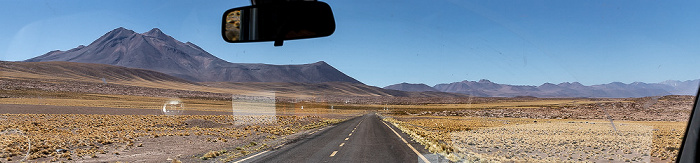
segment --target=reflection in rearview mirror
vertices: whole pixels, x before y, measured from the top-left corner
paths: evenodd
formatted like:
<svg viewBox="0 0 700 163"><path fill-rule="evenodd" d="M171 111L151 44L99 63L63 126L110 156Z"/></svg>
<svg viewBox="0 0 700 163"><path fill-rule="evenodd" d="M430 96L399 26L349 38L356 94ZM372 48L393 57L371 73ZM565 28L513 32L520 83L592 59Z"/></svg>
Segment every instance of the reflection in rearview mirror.
<svg viewBox="0 0 700 163"><path fill-rule="evenodd" d="M313 1L300 1L298 2L289 2L267 5L261 5L241 7L228 10L224 14L222 25L222 33L224 40L231 43L245 42L276 41L323 37L331 35L335 29L335 21L330 6L323 2Z"/></svg>

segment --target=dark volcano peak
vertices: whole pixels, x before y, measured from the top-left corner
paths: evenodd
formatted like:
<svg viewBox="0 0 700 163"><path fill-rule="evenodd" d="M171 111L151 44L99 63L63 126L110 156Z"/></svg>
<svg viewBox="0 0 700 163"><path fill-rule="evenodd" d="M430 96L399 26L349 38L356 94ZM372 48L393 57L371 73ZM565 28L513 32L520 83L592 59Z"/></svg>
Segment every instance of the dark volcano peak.
<svg viewBox="0 0 700 163"><path fill-rule="evenodd" d="M122 27L119 27L105 34L103 37L105 36L110 37L125 36L129 36L134 34L137 33L133 31Z"/></svg>
<svg viewBox="0 0 700 163"><path fill-rule="evenodd" d="M148 31L149 32L142 33L142 35L154 37L161 38L165 38L163 37L169 38L173 38L169 36L164 33L158 28L154 28Z"/></svg>
<svg viewBox="0 0 700 163"><path fill-rule="evenodd" d="M169 43L171 44L179 41L164 33L158 28L154 28L146 32L140 34L146 37L152 37L158 40L164 41Z"/></svg>
<svg viewBox="0 0 700 163"><path fill-rule="evenodd" d="M147 32L146 32L142 34L152 36L155 35L164 35L164 33L158 28L154 28L152 29Z"/></svg>

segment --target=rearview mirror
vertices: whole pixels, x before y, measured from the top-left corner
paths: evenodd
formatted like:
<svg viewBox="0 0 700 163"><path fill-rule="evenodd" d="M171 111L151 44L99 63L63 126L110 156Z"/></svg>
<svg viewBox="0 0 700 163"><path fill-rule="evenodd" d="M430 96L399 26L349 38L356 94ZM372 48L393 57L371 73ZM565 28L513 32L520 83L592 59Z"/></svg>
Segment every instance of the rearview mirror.
<svg viewBox="0 0 700 163"><path fill-rule="evenodd" d="M287 2L271 4L240 7L227 10L223 15L222 24L222 35L225 41L232 43L248 42L275 41L275 46L280 46L283 40L288 40L312 38L330 36L335 30L335 23L332 11L329 5L323 2L315 1L296 1L292 2Z"/></svg>

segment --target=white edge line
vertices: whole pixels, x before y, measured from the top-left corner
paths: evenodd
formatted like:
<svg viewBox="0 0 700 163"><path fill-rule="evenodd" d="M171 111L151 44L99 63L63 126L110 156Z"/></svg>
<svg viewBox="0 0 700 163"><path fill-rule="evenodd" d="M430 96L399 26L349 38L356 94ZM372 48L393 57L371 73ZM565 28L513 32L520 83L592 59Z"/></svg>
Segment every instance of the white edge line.
<svg viewBox="0 0 700 163"><path fill-rule="evenodd" d="M389 126L386 122L382 121L382 123L383 123L388 127L403 141L412 151L418 155L420 159L427 163L430 163L430 161L429 161L420 153L411 145L397 133L394 129Z"/></svg>
<svg viewBox="0 0 700 163"><path fill-rule="evenodd" d="M269 152L269 150L267 150L256 154L243 159L239 160L233 163L239 163L252 158L265 153Z"/></svg>

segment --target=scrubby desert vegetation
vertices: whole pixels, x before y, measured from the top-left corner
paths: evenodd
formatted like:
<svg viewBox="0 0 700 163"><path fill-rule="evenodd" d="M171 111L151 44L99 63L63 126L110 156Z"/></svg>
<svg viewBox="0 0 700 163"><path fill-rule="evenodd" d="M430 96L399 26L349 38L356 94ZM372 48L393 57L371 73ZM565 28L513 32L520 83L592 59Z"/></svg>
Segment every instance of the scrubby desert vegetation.
<svg viewBox="0 0 700 163"><path fill-rule="evenodd" d="M620 99L604 99L600 100L582 99L561 100L533 99L529 101L512 101L470 104L450 104L395 106L383 112L384 120L393 124L422 144L431 152L441 154L454 161L533 161L550 161L633 162L670 162L675 160L684 132L693 102L693 96L665 96L655 97Z"/></svg>
<svg viewBox="0 0 700 163"><path fill-rule="evenodd" d="M324 103L301 101L273 103L269 109L273 114L264 116L254 112L239 114L232 112L233 105L242 110L246 110L245 106L231 100L234 96L222 97L215 94L166 90L176 97L181 93L193 95L180 98L172 98L172 96L144 96L137 93L115 94L86 93L78 91L62 90L54 85L39 84L36 88L20 88L10 85L3 85L2 98L0 98L0 109L3 113L0 119L0 145L3 149L0 153L0 158L4 161L17 160L38 161L115 161L147 159L151 161L176 160L211 160L226 161L280 145L306 131L330 125L360 114L365 110L331 109ZM180 107L176 114L166 113L160 109L174 100L178 102ZM143 91L152 94L157 92ZM109 91L110 87L102 87ZM59 90L45 90L55 88Z"/></svg>
<svg viewBox="0 0 700 163"><path fill-rule="evenodd" d="M489 161L541 161L545 160L560 161L582 161L603 162L607 161L644 162L650 162L649 154L652 142L651 126L626 123L615 124L615 130L612 125L603 121L591 122L548 122L490 128L451 133L454 140L453 145L466 158L476 161L483 159Z"/></svg>
<svg viewBox="0 0 700 163"><path fill-rule="evenodd" d="M0 146L4 147L0 154L0 158L9 161L26 159L34 161L65 161L91 159L106 157L115 159L122 158L129 158L142 149L155 149L178 146L184 150L200 150L203 155L178 156L174 154L169 157L181 159L212 159L218 157L222 159L231 159L279 144L274 144L276 139L298 132L340 122L340 119L324 118L317 116L277 116L275 121L262 124L236 125L236 121L249 118L236 117L229 115L186 115L176 116L154 115L95 115L73 114L3 114L0 123L0 128L4 134L0 134ZM209 149L228 150L214 154L195 148L186 146L203 146ZM176 149L173 153L179 153Z"/></svg>

